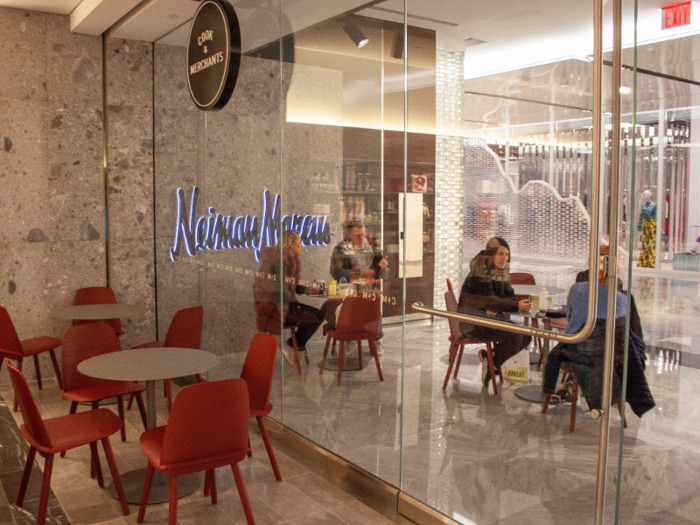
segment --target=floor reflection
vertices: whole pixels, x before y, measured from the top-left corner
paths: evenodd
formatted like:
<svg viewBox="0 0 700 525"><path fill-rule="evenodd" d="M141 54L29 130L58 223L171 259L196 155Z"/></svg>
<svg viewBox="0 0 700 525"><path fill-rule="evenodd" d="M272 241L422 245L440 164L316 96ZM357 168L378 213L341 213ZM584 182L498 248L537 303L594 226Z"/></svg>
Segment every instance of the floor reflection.
<svg viewBox="0 0 700 525"><path fill-rule="evenodd" d="M372 366L357 372L343 372L343 384L337 388L333 371L317 374L324 341L317 336L307 345L312 363L301 376L288 369L275 387L284 391L283 410L276 414L291 428L458 521L468 524L528 524L593 523L599 430L599 423L592 419L584 402L579 401L575 433L569 433L570 404L555 405L543 416L540 407L514 397L515 385L505 383L501 395L495 397L480 388L480 368L474 348L466 349L458 380L450 380L446 392L441 389L447 367L449 329L445 320L406 324L405 334L400 326L385 326L383 368L385 381L380 383ZM695 489L700 463L700 351L693 342L700 340L700 283L667 278L638 277L633 286L648 346L647 378L658 406L640 420L627 408L628 427L625 431L622 462L620 523L700 523L700 497ZM606 516L611 523L614 518L621 421L616 409L612 414ZM578 269L568 267L552 273L552 285L566 287ZM533 364L530 381L540 382L540 374Z"/></svg>

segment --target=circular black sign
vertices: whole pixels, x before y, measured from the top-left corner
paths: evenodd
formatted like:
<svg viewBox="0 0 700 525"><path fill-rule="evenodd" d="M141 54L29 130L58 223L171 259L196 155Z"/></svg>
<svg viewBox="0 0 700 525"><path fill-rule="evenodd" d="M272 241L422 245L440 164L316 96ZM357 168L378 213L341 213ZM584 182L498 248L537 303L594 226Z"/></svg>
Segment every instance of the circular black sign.
<svg viewBox="0 0 700 525"><path fill-rule="evenodd" d="M191 25L187 51L187 78L191 97L198 108L202 110L219 110L225 106L234 90L239 71L241 55L241 39L239 22L234 9L226 0L203 0L198 8Z"/></svg>

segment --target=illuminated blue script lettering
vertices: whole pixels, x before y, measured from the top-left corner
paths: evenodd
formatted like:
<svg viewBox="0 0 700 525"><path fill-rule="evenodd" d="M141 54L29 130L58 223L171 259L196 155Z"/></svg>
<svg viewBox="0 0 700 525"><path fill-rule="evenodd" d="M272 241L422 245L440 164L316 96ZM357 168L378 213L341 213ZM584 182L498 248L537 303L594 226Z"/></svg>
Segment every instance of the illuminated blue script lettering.
<svg viewBox="0 0 700 525"><path fill-rule="evenodd" d="M299 233L303 245L328 245L332 239L327 216L300 215L296 214L280 216L280 195L262 191L263 205L261 217L248 215L244 216L222 215L212 207L208 207L208 214L195 219L198 187L193 186L188 210L183 188L176 189L177 211L175 233L173 246L170 251L170 258L174 262L180 253L181 245L188 256L193 257L196 251L245 248L254 250L255 260L259 261L259 254L262 248L278 245L281 231L293 230Z"/></svg>

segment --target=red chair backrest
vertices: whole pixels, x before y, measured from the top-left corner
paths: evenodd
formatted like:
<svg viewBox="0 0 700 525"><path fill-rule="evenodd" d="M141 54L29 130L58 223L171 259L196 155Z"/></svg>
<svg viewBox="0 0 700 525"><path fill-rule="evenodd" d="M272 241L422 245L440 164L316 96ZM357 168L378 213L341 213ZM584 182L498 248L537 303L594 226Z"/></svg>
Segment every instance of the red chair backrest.
<svg viewBox="0 0 700 525"><path fill-rule="evenodd" d="M536 285L535 279L533 275L528 273L510 273L510 279L511 285ZM527 298L529 296L523 295L517 295L516 293L515 298L519 301Z"/></svg>
<svg viewBox="0 0 700 525"><path fill-rule="evenodd" d="M198 306L180 310L176 312L170 324L164 343L164 347L174 347L196 349L200 349L201 345L201 338L203 322L203 306Z"/></svg>
<svg viewBox="0 0 700 525"><path fill-rule="evenodd" d="M121 345L114 331L108 324L94 323L69 327L64 333L61 352L62 360L62 371L64 391L105 382L104 380L84 375L77 370L77 364L91 357L121 350Z"/></svg>
<svg viewBox="0 0 700 525"><path fill-rule="evenodd" d="M449 312L458 312L458 304L452 289L448 289L444 294L446 309ZM450 333L453 339L458 339L463 337L459 325L459 321L453 318L449 318Z"/></svg>
<svg viewBox="0 0 700 525"><path fill-rule="evenodd" d="M25 378L21 372L12 366L8 364L8 368L15 393L21 412L26 430L37 444L47 448L51 448L51 443L42 418L36 405Z"/></svg>
<svg viewBox="0 0 700 525"><path fill-rule="evenodd" d="M277 348L277 340L271 334L257 333L251 341L241 374L241 379L245 380L248 390L251 410L265 410L268 404L271 391Z"/></svg>
<svg viewBox="0 0 700 525"><path fill-rule="evenodd" d="M181 389L174 400L164 435L161 456L161 465L168 466L195 462L209 458L216 458L247 451L248 441L249 400L247 383L242 379L229 379L218 381L193 384Z"/></svg>
<svg viewBox="0 0 700 525"><path fill-rule="evenodd" d="M75 295L73 305L104 304L117 304L116 296L113 290L108 287L88 287L78 289ZM115 333L122 333L121 321L118 317L114 319L108 319L104 320L104 324L110 325L114 329ZM84 324L93 323L97 321L83 320L73 320L72 323L73 326Z"/></svg>
<svg viewBox="0 0 700 525"><path fill-rule="evenodd" d="M10 316L8 312L4 307L0 306L0 352L6 352L23 356L21 343Z"/></svg>
<svg viewBox="0 0 700 525"><path fill-rule="evenodd" d="M380 328L381 304L381 295L378 293L362 293L359 295L346 297L341 305L335 332L339 335L359 333L372 333L378 335Z"/></svg>
<svg viewBox="0 0 700 525"><path fill-rule="evenodd" d="M510 281L512 285L520 284L527 285L535 285L536 283L535 279L533 275L528 273L510 273Z"/></svg>

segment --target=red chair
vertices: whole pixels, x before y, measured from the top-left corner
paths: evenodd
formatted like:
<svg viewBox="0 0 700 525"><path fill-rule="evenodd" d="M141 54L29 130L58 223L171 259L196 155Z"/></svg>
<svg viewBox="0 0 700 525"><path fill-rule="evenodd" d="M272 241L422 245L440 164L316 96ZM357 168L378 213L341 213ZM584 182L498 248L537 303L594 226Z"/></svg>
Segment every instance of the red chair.
<svg viewBox="0 0 700 525"><path fill-rule="evenodd" d="M39 390L43 389L39 363L38 358L38 354L49 351L50 355L58 383L60 388L62 388L62 378L60 370L54 350L62 344L60 339L48 336L42 336L29 339L21 340L19 338L9 314L5 308L0 305L0 369L4 359L13 360L17 362L17 367L21 372L24 358L33 357ZM14 406L14 411L18 411L18 402L15 397Z"/></svg>
<svg viewBox="0 0 700 525"><path fill-rule="evenodd" d="M264 423L264 418L272 411L273 406L269 401L271 390L277 350L277 341L271 334L257 333L251 341L241 374L241 379L245 380L248 389L250 404L250 417L256 418L275 476L278 481L282 480L273 450ZM249 446L248 455L252 457L252 452Z"/></svg>
<svg viewBox="0 0 700 525"><path fill-rule="evenodd" d="M450 335L449 363L442 390L446 390L450 375L455 364L454 371L454 378L457 378L458 373L462 358L465 345L485 345L490 376L493 387L494 395L498 395L495 377L496 371L493 360L492 344L488 341L484 341L463 336L460 329L458 320L453 318L449 318ZM447 278L447 285L448 289L444 296L447 312L458 312L458 304L454 294L451 282ZM503 378L501 377L499 382L503 383Z"/></svg>
<svg viewBox="0 0 700 525"><path fill-rule="evenodd" d="M182 388L176 396L167 425L148 430L141 435L140 444L149 462L137 519L137 523L143 522L155 469L170 477L170 492L169 525L177 525L178 476L205 471L212 503L217 504L217 498L214 469L230 464L248 523L253 525L254 521L238 463L245 459L248 449L248 421L250 413L249 406L248 388L244 379L230 379L219 381L194 384Z"/></svg>
<svg viewBox="0 0 700 525"><path fill-rule="evenodd" d="M19 427L30 445L26 463L17 498L17 506L22 506L37 452L45 458L45 462L38 514L36 524L43 525L45 521L54 457L58 453L89 444L92 452L92 464L97 476L99 486L104 488L104 481L97 449L97 441L101 440L124 516L129 514L129 510L109 439L110 436L121 429L124 423L109 409L101 409L43 420L37 408L25 378L20 371L9 365L8 369L21 410L24 424Z"/></svg>
<svg viewBox="0 0 700 525"><path fill-rule="evenodd" d="M202 306L197 306L177 311L172 319L164 341L162 342L152 342L139 345L132 347L132 349L152 348L161 347L201 349L201 338L203 323L204 310ZM172 406L172 396L170 379L165 379L164 384L165 394L167 398L169 412ZM132 393L129 398L127 409L131 409L134 396ZM196 374L197 381L202 382L203 380L200 374Z"/></svg>
<svg viewBox="0 0 700 525"><path fill-rule="evenodd" d="M102 304L117 304L117 300L114 291L108 287L89 287L76 290L73 305L79 305ZM124 333L121 326L121 322L119 318L113 319L105 319L103 323L112 327L117 335L123 335ZM72 326L99 322L96 320L72 320Z"/></svg>
<svg viewBox="0 0 700 525"><path fill-rule="evenodd" d="M84 375L77 370L77 364L91 357L108 353L121 351L121 347L113 329L108 324L94 323L69 327L64 333L62 349L62 362L64 387L61 393L63 398L71 401L70 414L75 414L79 403L91 402L93 409L97 409L101 399L117 396L119 416L124 422L123 396L134 392L136 396L144 427L147 428L146 414L141 394L146 388L132 381L118 381L99 379ZM126 440L126 433L123 425L121 431L122 442Z"/></svg>
<svg viewBox="0 0 700 525"><path fill-rule="evenodd" d="M373 293L363 293L362 295L346 297L341 306L335 329L328 332L319 374L323 373L327 356L331 341L333 341L333 349L335 349L336 341L340 343L338 357L337 385L340 386L345 343L357 341L360 371L363 367L361 341L366 340L369 346L371 355L374 356L380 381L384 380L375 342L380 330L381 302L381 295Z"/></svg>

